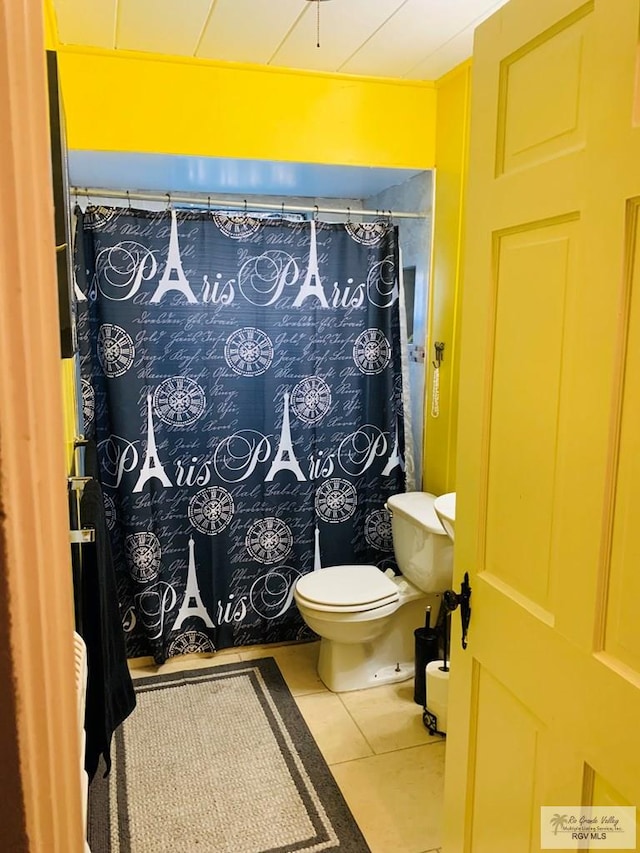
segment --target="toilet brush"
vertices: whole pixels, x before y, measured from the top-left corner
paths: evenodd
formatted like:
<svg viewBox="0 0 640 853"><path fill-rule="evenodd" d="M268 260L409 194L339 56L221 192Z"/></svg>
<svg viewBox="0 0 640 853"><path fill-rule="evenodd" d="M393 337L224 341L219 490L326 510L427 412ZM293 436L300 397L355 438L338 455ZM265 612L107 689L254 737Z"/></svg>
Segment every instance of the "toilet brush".
<svg viewBox="0 0 640 853"><path fill-rule="evenodd" d="M448 612L444 621L443 629L443 666L440 667L441 671L445 672L449 671L448 661L449 649L449 643L451 620L451 613Z"/></svg>

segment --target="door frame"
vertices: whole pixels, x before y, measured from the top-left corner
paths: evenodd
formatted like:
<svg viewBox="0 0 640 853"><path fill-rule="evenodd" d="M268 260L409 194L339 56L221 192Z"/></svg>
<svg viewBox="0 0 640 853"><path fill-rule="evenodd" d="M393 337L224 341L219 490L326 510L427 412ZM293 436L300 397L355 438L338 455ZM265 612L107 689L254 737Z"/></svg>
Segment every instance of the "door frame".
<svg viewBox="0 0 640 853"><path fill-rule="evenodd" d="M84 849L81 795L80 740L73 653L73 604L63 431L63 415L47 99L42 0L25 0L4 5L0 20L0 125L6 130L0 166L0 281L0 573L0 728L1 795L0 848L4 850L79 853Z"/></svg>

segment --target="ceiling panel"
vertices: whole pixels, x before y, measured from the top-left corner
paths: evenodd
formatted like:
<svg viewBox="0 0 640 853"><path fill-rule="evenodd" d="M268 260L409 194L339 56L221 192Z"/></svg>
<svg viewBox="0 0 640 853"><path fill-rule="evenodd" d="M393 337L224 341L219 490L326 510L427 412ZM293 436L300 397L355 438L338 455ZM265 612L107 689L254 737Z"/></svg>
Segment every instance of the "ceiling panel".
<svg viewBox="0 0 640 853"><path fill-rule="evenodd" d="M59 41L64 44L89 45L111 49L115 46L116 0L93 0L89 3L84 0L56 0L55 5Z"/></svg>
<svg viewBox="0 0 640 853"><path fill-rule="evenodd" d="M203 58L266 64L276 50L298 18L308 12L308 3L297 0L277 0L277 13L274 14L274 0L217 0L197 50L197 57Z"/></svg>
<svg viewBox="0 0 640 853"><path fill-rule="evenodd" d="M408 0L398 10L396 14L339 69L348 73L404 77L425 58L468 26L471 20L478 18L488 9L495 4L495 0L467 0L463 3L453 3L449 0Z"/></svg>
<svg viewBox="0 0 640 853"><path fill-rule="evenodd" d="M474 27L508 0L335 0L320 4L320 48L316 48L316 12L319 4L297 0L162 0L52 0L56 10L60 43L150 52L329 72L415 79L436 79L471 54Z"/></svg>
<svg viewBox="0 0 640 853"><path fill-rule="evenodd" d="M271 64L288 67L335 71L350 57L355 48L372 36L407 0L377 0L373 3L369 0L342 0L338 2L323 3L320 7L320 49L317 45L317 16L316 3L304 3L309 8L272 58Z"/></svg>
<svg viewBox="0 0 640 853"><path fill-rule="evenodd" d="M507 2L507 0L499 0L494 3L489 11L471 25L467 27L455 36L444 43L410 71L406 76L412 79L437 79L472 55L474 34L479 23Z"/></svg>
<svg viewBox="0 0 640 853"><path fill-rule="evenodd" d="M183 55L192 55L205 23L212 0L189 0L186 4L170 0L119 0L116 39L116 46L121 49Z"/></svg>
<svg viewBox="0 0 640 853"><path fill-rule="evenodd" d="M469 27L460 33L433 52L417 66L404 76L408 79L422 80L427 79L436 80L468 58L472 53L473 42L475 27Z"/></svg>

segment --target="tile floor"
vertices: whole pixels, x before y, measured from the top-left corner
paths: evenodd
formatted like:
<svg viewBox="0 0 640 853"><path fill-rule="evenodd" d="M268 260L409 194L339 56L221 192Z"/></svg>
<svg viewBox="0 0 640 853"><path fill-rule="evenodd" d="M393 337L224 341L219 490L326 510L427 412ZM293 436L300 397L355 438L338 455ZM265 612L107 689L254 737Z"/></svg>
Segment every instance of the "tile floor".
<svg viewBox="0 0 640 853"><path fill-rule="evenodd" d="M138 677L271 656L275 658L306 722L313 735L373 853L440 853L444 758L444 738L430 736L423 725L421 708L413 702L413 681L339 694L329 692L317 676L316 667L319 643L310 643L225 650L214 655L192 655L172 659L161 667L153 666L148 658L130 662L133 676Z"/></svg>

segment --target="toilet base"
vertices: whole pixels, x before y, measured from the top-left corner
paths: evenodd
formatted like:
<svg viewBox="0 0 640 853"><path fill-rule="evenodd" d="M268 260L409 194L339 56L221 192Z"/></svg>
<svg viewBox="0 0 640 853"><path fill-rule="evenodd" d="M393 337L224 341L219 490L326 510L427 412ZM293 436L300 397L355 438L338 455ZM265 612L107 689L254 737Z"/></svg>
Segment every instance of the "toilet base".
<svg viewBox="0 0 640 853"><path fill-rule="evenodd" d="M414 677L414 662L412 661L400 662L392 666L383 667L374 673L374 680L371 686L374 686L383 684L401 682Z"/></svg>
<svg viewBox="0 0 640 853"><path fill-rule="evenodd" d="M400 661L392 665L380 666L378 657L374 653L374 644L348 645L321 639L318 666L318 675L328 689L335 693L361 689L408 680L414 676L414 659Z"/></svg>
<svg viewBox="0 0 640 853"><path fill-rule="evenodd" d="M343 643L321 637L317 672L320 678L328 689L335 693L363 689L381 685L405 681L414 676L415 643L413 629L424 624L425 605L431 604L433 613L437 615L440 601L440 594L422 595L402 606L387 631L372 642L356 643Z"/></svg>

